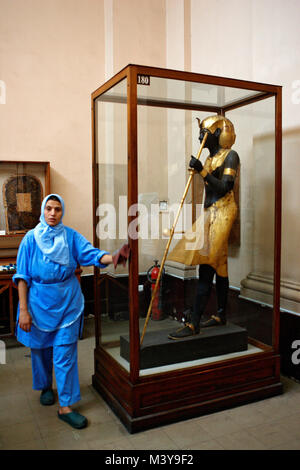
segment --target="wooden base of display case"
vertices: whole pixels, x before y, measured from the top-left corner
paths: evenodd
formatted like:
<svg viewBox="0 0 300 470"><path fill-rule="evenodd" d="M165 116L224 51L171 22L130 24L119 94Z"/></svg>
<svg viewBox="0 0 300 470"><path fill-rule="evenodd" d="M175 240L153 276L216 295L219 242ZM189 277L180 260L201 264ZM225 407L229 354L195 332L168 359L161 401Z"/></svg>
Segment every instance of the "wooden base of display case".
<svg viewBox="0 0 300 470"><path fill-rule="evenodd" d="M228 361L220 361L199 366L179 369L164 373L140 376L137 383L131 383L128 372L124 369L102 348L98 347L95 351L95 373L92 379L93 386L100 393L131 434L137 432L158 426L203 415L274 396L282 393L282 385L280 381L280 357L272 351L267 351L242 357L238 357Z"/></svg>

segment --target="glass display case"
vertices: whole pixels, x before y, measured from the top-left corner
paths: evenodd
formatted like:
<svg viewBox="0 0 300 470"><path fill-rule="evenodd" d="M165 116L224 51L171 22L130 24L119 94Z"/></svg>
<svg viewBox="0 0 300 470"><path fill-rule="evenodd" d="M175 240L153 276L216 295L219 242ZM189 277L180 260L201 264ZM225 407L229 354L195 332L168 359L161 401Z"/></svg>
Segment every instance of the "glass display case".
<svg viewBox="0 0 300 470"><path fill-rule="evenodd" d="M278 347L280 299L281 193L281 86L136 65L129 65L92 93L93 187L94 245L112 253L128 240L131 251L129 265L95 270L96 341L93 385L111 406L130 432L196 416L282 393ZM209 258L192 258L186 250L180 259L174 255L193 227L193 233L205 233L207 211L206 196L207 174L188 169L191 155L197 156L206 170L212 160L202 136L199 142L199 131L209 117L233 124L235 137L215 165L212 170L234 176L234 188L229 189L235 205L235 218L230 227L227 252L228 274L218 270ZM199 330L186 337L178 337L171 332L184 330L191 323L203 265L213 267L213 278ZM228 277L226 321L206 323L217 315L219 303L218 281ZM219 232L223 234L229 212L214 209L224 203L213 202L209 219L220 217ZM240 163L235 170L226 167L226 159L233 149ZM188 250L200 250L193 245Z"/></svg>

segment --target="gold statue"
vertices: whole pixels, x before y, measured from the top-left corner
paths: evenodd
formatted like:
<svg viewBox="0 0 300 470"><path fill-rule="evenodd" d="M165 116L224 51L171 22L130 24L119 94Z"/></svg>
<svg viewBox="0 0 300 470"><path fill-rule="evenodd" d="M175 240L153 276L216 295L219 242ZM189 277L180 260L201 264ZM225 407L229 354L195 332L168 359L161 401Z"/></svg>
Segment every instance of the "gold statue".
<svg viewBox="0 0 300 470"><path fill-rule="evenodd" d="M194 305L191 316L191 322L169 335L172 340L196 334L200 332L200 320L209 299L214 275L216 275L217 304L218 304L217 314L212 316L207 322L201 323L201 327L226 324L226 308L229 285L227 260L228 246L228 240L232 226L237 214L237 207L234 197L233 187L239 166L239 155L231 148L235 141L235 134L234 127L230 120L219 114L205 118L202 122L198 119L200 131L199 139L201 143L206 133L207 137L204 147L208 148L210 153L203 166L201 162L192 156L189 165L194 171L198 171L204 180L205 191L204 208L203 214L197 219L190 230L188 230L169 255L168 260L176 261L186 265L199 265L199 277Z"/></svg>

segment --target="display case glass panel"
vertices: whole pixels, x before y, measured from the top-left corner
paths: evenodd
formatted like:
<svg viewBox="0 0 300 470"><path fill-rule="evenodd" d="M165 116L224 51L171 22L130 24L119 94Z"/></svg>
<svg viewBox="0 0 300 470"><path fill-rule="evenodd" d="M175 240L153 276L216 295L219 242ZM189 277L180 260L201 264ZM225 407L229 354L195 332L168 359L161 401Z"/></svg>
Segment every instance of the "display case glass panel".
<svg viewBox="0 0 300 470"><path fill-rule="evenodd" d="M230 286L227 317L228 321L245 328L250 336L247 350L238 354L242 355L265 351L264 345L272 347L273 320L272 315L273 297L274 241L275 121L275 105L274 96L230 111L226 115L234 124L237 136L234 147L240 157L240 173L238 192L239 214L235 224L239 224L238 238L229 242L228 270ZM151 85L147 87L149 100L138 106L138 197L144 214L142 220L144 229L139 238L139 272L146 272L156 258L162 261L171 228L189 177L188 166L191 154L197 155L200 143L198 139L199 129L196 118L205 119L209 113L156 106L158 101L169 103L169 97L181 95L182 104L185 91L195 91L195 106L201 104L199 100L201 85L175 81L151 77ZM147 327L147 333L154 329L165 329L166 337L176 326L176 320L185 321L190 320L198 282L198 267L188 268L184 264L169 262L167 257L163 282L161 322L152 321L153 313ZM170 246L169 253L192 225L195 202L199 219L204 200L193 201L193 193L190 185ZM240 291L241 283L248 278L262 279L268 283L268 289L263 295L259 295L259 288L243 296ZM230 97L228 104L238 97L243 99L253 96L255 92L217 87L216 96ZM207 321L209 316L217 314L217 302L215 288L202 318ZM145 87L138 85L138 101L146 96ZM185 289L178 296L178 278L184 279ZM159 207L159 201L167 201L167 208L162 211ZM237 355L234 353L214 359L221 361ZM201 159L204 164L209 152L204 148ZM195 185L203 188L203 180L195 177ZM193 101L190 95L184 103L189 104ZM183 367L185 363L178 363L175 367ZM143 374L154 372L143 370ZM258 342L263 342L260 350ZM199 363L206 362L202 358Z"/></svg>
<svg viewBox="0 0 300 470"><path fill-rule="evenodd" d="M127 241L127 206L128 202L127 191L127 112L126 99L119 99L125 96L127 80L123 80L112 89L97 98L95 105L95 114L96 118L95 137L96 166L98 201L96 209L96 244L101 249L111 253L115 252L121 245ZM129 330L128 289L128 266L120 266L115 270L113 265L109 265L106 269L102 270L98 286L101 293L101 342L114 357L116 353L116 344L119 345L120 334L128 334Z"/></svg>
<svg viewBox="0 0 300 470"><path fill-rule="evenodd" d="M150 86L138 85L137 96L138 109L137 116L138 140L138 198L136 207L131 207L132 214L137 216L136 223L131 225L131 237L138 239L139 275L145 275L157 260L162 260L171 229L189 176L188 165L191 154L197 155L199 147L199 129L196 118L205 119L210 113L183 109L192 103L196 106L208 104L207 96L215 93L215 99L209 98L211 105L230 105L238 99L246 99L257 95L256 91L211 86L155 77L151 77ZM228 320L246 328L252 340L245 355L260 351L253 345L256 340L272 346L272 323L274 251L274 241L275 111L274 97L270 97L230 111L226 115L233 122L237 136L234 147L240 156L239 203L239 239L229 243L229 272L230 292ZM127 117L126 80L123 80L96 100L98 186L99 196L97 234L102 249L113 252L127 239ZM147 326L147 331L166 329L166 337L177 325L178 321L188 320L193 305L198 275L198 266L193 266L186 277L186 266L180 263L168 263L167 256L162 287L162 309L155 321L151 319ZM194 200L191 185L181 212L170 247L170 253L182 235L194 222L193 215L201 212L203 200ZM123 333L129 334L128 316L120 306L121 312L106 312L108 322L102 314L102 339L105 343L106 328L114 327L107 336L108 341L116 345ZM245 296L240 294L241 283L249 276L259 280L261 276L270 284L264 300L253 292ZM128 276L128 267L115 270L110 266L105 272L113 280ZM139 295L144 308L149 298L147 279L139 288ZM176 285L170 281L181 277L184 281L186 293L178 299ZM216 313L217 307L214 291L211 300L203 317ZM129 369L129 365L114 346L112 353L122 365ZM195 183L203 195L203 181L195 175ZM168 108L168 102L176 103L174 96L182 104L180 108ZM140 311L140 332L142 332L145 308ZM205 148L200 159L204 163L209 153ZM262 302L258 307L256 301ZM150 370L142 373L154 372Z"/></svg>

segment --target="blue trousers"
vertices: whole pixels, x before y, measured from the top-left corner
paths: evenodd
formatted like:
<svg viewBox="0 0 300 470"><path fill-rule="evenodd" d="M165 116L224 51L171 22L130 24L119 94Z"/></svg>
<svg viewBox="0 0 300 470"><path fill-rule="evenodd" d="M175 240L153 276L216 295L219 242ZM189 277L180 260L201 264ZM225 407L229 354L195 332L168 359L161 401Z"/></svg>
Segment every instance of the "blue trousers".
<svg viewBox="0 0 300 470"><path fill-rule="evenodd" d="M42 390L52 387L53 369L53 365L56 380L57 390L60 406L69 406L77 402L81 399L78 371L77 350L77 342L71 344L55 346L42 349L37 349L31 348L31 359L32 365L33 387L34 390Z"/></svg>

